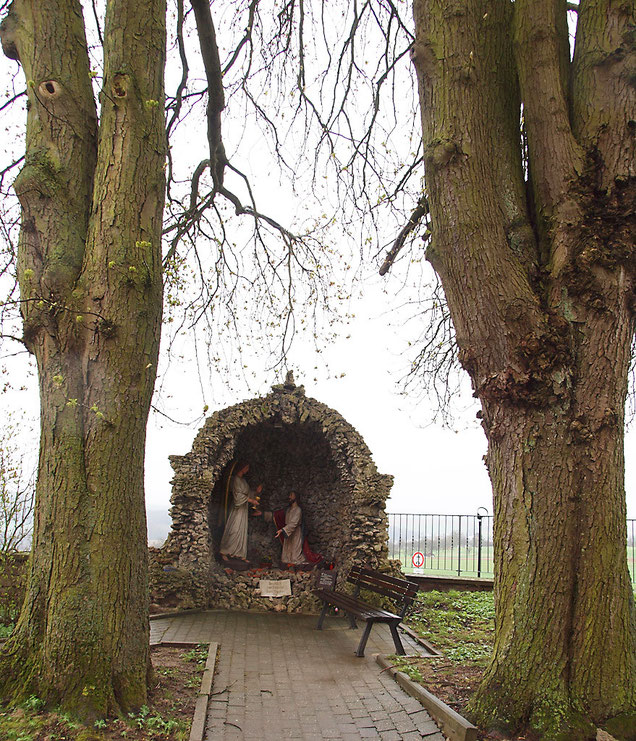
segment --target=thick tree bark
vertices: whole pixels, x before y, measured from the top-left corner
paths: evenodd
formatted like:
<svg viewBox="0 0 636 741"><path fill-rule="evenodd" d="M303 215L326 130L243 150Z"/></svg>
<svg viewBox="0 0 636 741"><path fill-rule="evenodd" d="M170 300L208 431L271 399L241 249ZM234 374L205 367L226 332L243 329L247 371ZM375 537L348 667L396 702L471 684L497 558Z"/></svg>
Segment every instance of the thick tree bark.
<svg viewBox="0 0 636 741"><path fill-rule="evenodd" d="M29 95L26 162L14 185L23 209L18 263L26 341L36 358L40 380L41 440L32 559L26 600L15 632L0 656L0 689L16 697L32 693L89 718L139 706L145 702L148 666L147 557L143 478L145 428L155 377L162 305L161 248L165 147L163 72L165 56L165 0L110 0L107 4L99 135L80 3L76 0L56 0L43 6L35 0L15 0L2 30L3 49L22 63Z"/></svg>
<svg viewBox="0 0 636 741"><path fill-rule="evenodd" d="M485 725L516 729L528 725L550 739L594 739L596 725L608 727L619 738L636 738L636 628L626 552L623 440L625 395L634 325L634 216L636 197L634 146L635 92L629 76L635 65L633 4L617 2L582 2L574 62L568 62L565 3L560 0L518 0L513 4L482 0L416 0L414 61L420 85L427 186L434 237L427 256L441 277L456 331L461 362L471 375L489 445L487 461L495 499L495 562L496 638L493 658L471 707L475 719ZM520 100L528 139L528 182L524 184L519 129Z"/></svg>

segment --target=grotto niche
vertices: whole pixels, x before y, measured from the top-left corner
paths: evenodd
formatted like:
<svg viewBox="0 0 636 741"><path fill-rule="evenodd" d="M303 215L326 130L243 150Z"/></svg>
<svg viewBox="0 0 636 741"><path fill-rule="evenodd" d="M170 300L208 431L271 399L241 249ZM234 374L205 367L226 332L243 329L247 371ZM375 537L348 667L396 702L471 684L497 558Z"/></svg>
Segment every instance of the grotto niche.
<svg viewBox="0 0 636 741"><path fill-rule="evenodd" d="M341 581L353 562L384 570L389 569L385 504L393 482L392 476L379 474L363 439L339 413L305 394L303 386L296 386L290 372L284 384L275 385L269 395L240 403L214 413L206 420L187 455L169 457L175 473L171 501L172 528L164 547L150 559L156 569L151 569L152 600L161 601L161 577L157 578L157 564L163 569L164 580L179 576L190 584L185 590L190 596L186 606L269 609L280 611L314 611L318 605L312 593L316 575L305 569L281 570L281 547L272 524L250 514L248 530L249 571L234 571L220 561L219 546L223 532L228 478L237 461L250 463L246 479L253 488L262 483L261 510L274 510L286 507L290 490L300 493L305 532L311 549L325 559L317 568L335 565ZM285 597L263 597L259 590L260 579L290 579L292 594Z"/></svg>

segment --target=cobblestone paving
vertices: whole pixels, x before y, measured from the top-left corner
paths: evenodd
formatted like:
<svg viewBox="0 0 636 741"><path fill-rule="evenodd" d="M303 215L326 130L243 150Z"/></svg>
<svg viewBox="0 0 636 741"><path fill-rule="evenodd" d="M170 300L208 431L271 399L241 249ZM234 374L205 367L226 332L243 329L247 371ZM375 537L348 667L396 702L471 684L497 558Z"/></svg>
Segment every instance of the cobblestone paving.
<svg viewBox="0 0 636 741"><path fill-rule="evenodd" d="M373 653L393 653L394 649L388 628L380 624L373 627L364 659L353 656L362 628L352 632L343 618L326 618L324 631L315 631L316 616L268 613L210 612L151 621L151 641L218 641L220 648L213 690L208 709L206 741L224 741L228 739L272 740L283 739L384 739L388 741L425 738L429 741L444 741L444 737L419 702L404 692L374 661ZM402 636L407 653L426 654L425 650L406 636Z"/></svg>

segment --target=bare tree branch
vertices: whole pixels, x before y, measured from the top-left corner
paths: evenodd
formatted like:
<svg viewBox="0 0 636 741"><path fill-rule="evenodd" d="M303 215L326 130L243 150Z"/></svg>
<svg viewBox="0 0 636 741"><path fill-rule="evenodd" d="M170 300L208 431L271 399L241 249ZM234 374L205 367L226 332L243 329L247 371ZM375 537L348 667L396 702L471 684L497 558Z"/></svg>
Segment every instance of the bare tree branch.
<svg viewBox="0 0 636 741"><path fill-rule="evenodd" d="M190 0L195 16L200 47L204 65L208 87L207 121L208 125L207 135L210 153L210 161L209 165L215 188L220 189L223 185L224 171L227 161L222 141L221 124L221 115L225 105L221 65L215 30L211 14L209 0Z"/></svg>
<svg viewBox="0 0 636 741"><path fill-rule="evenodd" d="M4 333L0 333L0 338L3 339L8 339L19 343L25 346L26 348L26 342L25 344L24 338L22 338L9 334Z"/></svg>
<svg viewBox="0 0 636 741"><path fill-rule="evenodd" d="M26 96L26 89L10 97L5 103L0 106L0 112L4 111L5 109L9 107L13 104L19 99Z"/></svg>
<svg viewBox="0 0 636 741"><path fill-rule="evenodd" d="M173 166L172 153L169 144L172 131L179 119L183 102L188 79L189 68L184 38L184 13L183 0L177 0L177 20L176 35L179 57L181 62L182 72L181 78L173 99L166 109L172 109L172 114L167 121L166 128L166 136L168 144L167 151L167 160L168 164L166 189L167 197L171 201L171 187L173 180Z"/></svg>
<svg viewBox="0 0 636 741"><path fill-rule="evenodd" d="M22 156L1 170L0 171L0 189L3 187L5 175L9 172L14 168L24 162L25 158L26 157Z"/></svg>
<svg viewBox="0 0 636 741"><path fill-rule="evenodd" d="M0 555L17 551L24 544L31 532L31 521L34 504L35 469L28 472L23 462L24 456L13 443L17 431L10 418L0 430Z"/></svg>
<svg viewBox="0 0 636 741"><path fill-rule="evenodd" d="M256 10L258 5L258 0L252 0L250 4L247 26L244 35L237 45L229 60L225 65L222 71L222 75L225 76L237 61L242 50L246 44L252 44L252 34L254 23Z"/></svg>
<svg viewBox="0 0 636 741"><path fill-rule="evenodd" d="M417 206L412 213L409 220L396 239L391 249L388 253L379 271L380 276L385 275L391 267L409 235L416 227L424 216L428 215L429 211L429 206L427 197L422 194Z"/></svg>
<svg viewBox="0 0 636 741"><path fill-rule="evenodd" d="M101 26L100 17L96 4L96 0L91 0L93 14L95 22L96 30L100 44L103 45L103 35Z"/></svg>

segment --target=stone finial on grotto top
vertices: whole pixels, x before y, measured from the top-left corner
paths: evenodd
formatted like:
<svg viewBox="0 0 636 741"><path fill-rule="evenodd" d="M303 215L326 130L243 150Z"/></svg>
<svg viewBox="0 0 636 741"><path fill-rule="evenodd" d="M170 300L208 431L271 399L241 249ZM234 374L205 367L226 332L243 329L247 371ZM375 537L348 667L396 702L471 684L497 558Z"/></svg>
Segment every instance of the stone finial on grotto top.
<svg viewBox="0 0 636 741"><path fill-rule="evenodd" d="M293 370L287 372L284 383L280 384L274 384L272 387L272 392L277 393L285 392L294 393L303 396L305 391L303 385L297 386L295 382Z"/></svg>
<svg viewBox="0 0 636 741"><path fill-rule="evenodd" d="M294 379L294 375L292 370L287 372L284 384L284 387L289 390L293 390L296 386Z"/></svg>

